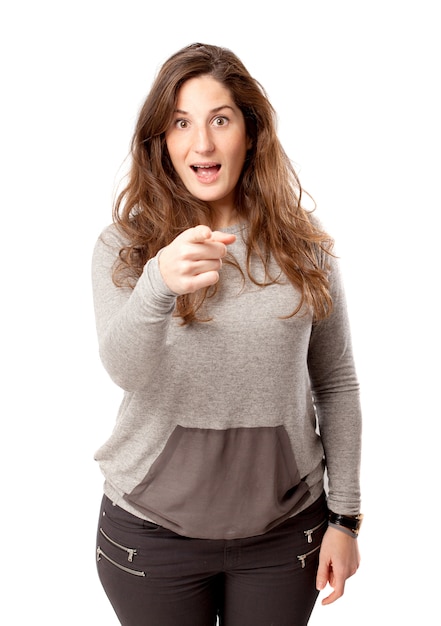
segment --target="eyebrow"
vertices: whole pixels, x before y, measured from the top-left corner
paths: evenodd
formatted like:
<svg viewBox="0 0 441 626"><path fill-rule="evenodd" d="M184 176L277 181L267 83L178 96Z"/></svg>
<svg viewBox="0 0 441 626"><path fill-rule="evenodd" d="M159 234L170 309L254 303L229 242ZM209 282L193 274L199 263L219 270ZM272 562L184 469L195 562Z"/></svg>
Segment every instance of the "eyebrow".
<svg viewBox="0 0 441 626"><path fill-rule="evenodd" d="M216 113L224 109L229 109L233 111L234 112L233 106L225 104L227 105L222 105L218 107L216 107L210 111L210 114ZM175 111L173 112L184 115L188 115L190 113L189 112L179 109L175 109Z"/></svg>

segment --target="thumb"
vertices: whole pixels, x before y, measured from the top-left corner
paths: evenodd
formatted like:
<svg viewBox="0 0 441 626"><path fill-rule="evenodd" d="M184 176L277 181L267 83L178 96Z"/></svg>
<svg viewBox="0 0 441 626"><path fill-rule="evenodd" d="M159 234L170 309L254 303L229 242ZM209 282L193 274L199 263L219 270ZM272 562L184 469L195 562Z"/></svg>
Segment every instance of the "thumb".
<svg viewBox="0 0 441 626"><path fill-rule="evenodd" d="M198 225L198 226L191 228L187 231L188 241L194 243L201 243L209 239L212 235L212 231L208 226L204 225Z"/></svg>

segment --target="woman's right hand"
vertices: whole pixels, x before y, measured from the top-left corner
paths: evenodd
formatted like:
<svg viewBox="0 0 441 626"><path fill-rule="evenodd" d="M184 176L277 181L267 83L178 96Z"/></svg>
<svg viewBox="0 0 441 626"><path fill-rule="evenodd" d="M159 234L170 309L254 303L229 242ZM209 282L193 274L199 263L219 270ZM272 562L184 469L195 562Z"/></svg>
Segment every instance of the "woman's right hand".
<svg viewBox="0 0 441 626"><path fill-rule="evenodd" d="M163 279L169 289L178 295L191 293L214 284L219 281L219 271L222 266L222 259L227 253L227 246L235 241L236 235L212 230L207 226L199 225L183 232L179 235L167 246L163 248L159 256L159 268Z"/></svg>

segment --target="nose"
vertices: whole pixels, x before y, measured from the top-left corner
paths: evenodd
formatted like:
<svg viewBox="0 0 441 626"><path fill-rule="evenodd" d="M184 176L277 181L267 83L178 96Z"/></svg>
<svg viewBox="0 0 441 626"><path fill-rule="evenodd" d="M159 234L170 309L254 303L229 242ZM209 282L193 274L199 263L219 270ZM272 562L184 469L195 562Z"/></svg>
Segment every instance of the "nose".
<svg viewBox="0 0 441 626"><path fill-rule="evenodd" d="M194 147L193 145L194 151L200 154L205 154L213 152L214 148L214 143L211 134L209 130L206 126L201 126L196 129L195 128Z"/></svg>

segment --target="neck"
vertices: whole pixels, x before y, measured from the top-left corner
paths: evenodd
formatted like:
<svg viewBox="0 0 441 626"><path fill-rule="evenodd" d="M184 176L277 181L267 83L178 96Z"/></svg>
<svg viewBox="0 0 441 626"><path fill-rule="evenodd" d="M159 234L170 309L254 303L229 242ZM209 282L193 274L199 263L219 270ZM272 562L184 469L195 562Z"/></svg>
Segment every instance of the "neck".
<svg viewBox="0 0 441 626"><path fill-rule="evenodd" d="M231 209L213 210L213 225L215 229L226 228L235 225L238 221L239 217L236 208Z"/></svg>

